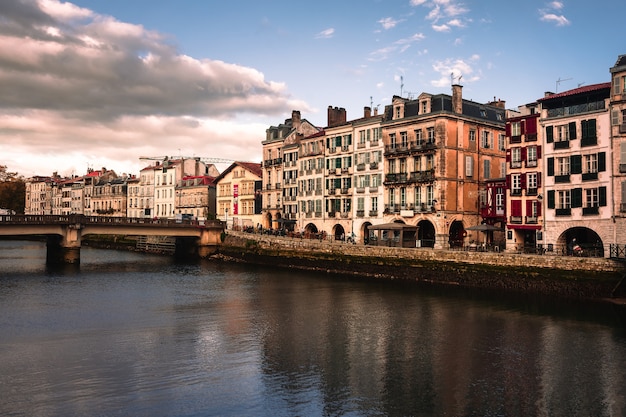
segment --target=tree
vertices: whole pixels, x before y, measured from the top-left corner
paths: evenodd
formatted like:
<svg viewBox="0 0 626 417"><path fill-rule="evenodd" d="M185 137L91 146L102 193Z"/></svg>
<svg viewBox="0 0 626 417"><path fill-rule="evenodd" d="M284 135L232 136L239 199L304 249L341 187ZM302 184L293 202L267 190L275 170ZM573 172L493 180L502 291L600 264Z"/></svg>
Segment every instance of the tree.
<svg viewBox="0 0 626 417"><path fill-rule="evenodd" d="M20 214L24 214L25 204L25 182L23 177L18 175L16 172L9 172L6 165L0 165L0 209L8 209Z"/></svg>

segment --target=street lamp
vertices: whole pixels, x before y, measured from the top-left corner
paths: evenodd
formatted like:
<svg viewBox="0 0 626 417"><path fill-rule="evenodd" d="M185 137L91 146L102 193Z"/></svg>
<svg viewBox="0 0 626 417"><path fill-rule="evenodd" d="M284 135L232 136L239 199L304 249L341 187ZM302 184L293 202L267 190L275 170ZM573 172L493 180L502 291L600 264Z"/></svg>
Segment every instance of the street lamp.
<svg viewBox="0 0 626 417"><path fill-rule="evenodd" d="M228 208L225 208L225 216L226 230L228 227Z"/></svg>

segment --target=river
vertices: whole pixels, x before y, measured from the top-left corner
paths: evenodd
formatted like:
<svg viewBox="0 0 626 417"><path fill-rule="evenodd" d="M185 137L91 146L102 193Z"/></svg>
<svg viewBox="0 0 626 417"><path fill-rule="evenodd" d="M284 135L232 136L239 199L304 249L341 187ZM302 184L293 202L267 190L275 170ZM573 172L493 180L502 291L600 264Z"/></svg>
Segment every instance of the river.
<svg viewBox="0 0 626 417"><path fill-rule="evenodd" d="M179 265L169 258L137 253L82 248L80 265L51 269L45 265L45 245L37 242L0 241L0 416L526 416L626 416L626 328L623 309L612 305L527 297L334 276L321 273L280 270L210 261Z"/></svg>

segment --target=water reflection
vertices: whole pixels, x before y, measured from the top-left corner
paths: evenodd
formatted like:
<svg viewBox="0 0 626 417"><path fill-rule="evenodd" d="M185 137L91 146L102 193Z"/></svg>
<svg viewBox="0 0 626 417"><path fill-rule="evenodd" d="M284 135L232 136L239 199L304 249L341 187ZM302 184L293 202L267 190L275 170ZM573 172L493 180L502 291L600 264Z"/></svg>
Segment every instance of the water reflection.
<svg viewBox="0 0 626 417"><path fill-rule="evenodd" d="M486 295L482 293L373 281L365 282L316 274L205 262L175 265L165 258L84 248L79 270L46 270L44 249L38 244L0 242L0 373L0 415L220 416L367 415L529 416L613 416L626 414L625 389L626 339L620 317L611 306Z"/></svg>

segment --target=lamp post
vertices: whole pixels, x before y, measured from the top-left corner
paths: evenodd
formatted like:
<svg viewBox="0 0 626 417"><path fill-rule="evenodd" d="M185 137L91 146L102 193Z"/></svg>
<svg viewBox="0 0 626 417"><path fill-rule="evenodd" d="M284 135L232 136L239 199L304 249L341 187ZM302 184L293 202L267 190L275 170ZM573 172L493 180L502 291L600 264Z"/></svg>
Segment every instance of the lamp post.
<svg viewBox="0 0 626 417"><path fill-rule="evenodd" d="M228 229L228 208L225 208L225 217L226 229Z"/></svg>

